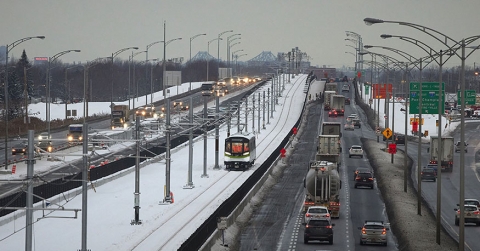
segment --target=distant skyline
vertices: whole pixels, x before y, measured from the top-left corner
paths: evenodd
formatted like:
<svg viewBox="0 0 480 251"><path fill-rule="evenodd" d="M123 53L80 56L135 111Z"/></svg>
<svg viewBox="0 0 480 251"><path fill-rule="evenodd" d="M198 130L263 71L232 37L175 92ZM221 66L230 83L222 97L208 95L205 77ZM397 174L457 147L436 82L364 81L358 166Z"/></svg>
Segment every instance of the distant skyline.
<svg viewBox="0 0 480 251"><path fill-rule="evenodd" d="M190 38L198 34L208 34L195 38L191 43L191 57L202 51L208 51L207 44L222 32L234 30L221 35L219 59L226 60L226 37L240 33L234 43L241 42L232 47L231 51L242 50L242 60L249 60L264 51L271 51L275 56L279 52L287 52L296 47L309 56L312 65L332 67L354 66L354 44L346 40L346 31L351 31L361 35L364 45L387 46L407 52L416 57L427 56L418 47L396 38L383 40L380 34L387 34L408 36L429 44L435 50L446 49L441 43L415 29L395 24L378 24L368 27L362 20L367 17L415 23L437 30L457 40L480 34L478 26L480 22L480 1L476 0L410 0L396 1L374 0L360 1L338 0L334 1L318 0L289 1L283 0L200 0L196 1L180 0L165 0L161 1L145 0L133 1L109 0L59 1L49 0L37 1L28 0L24 1L12 1L0 8L0 27L4 32L0 39L0 45L6 45L24 37L44 35L45 39L27 41L14 48L9 55L18 58L24 48L30 60L36 57L50 57L62 51L79 48L80 53L69 53L58 59L67 63L91 61L98 57L106 57L119 50L128 47L139 47L139 51L145 51L148 44L164 40L162 23L166 22L166 40L182 38L169 44L166 51L166 59L183 57L185 63L190 57ZM158 43L149 48L149 58L163 58L163 43ZM480 64L480 49L467 58L466 65ZM445 68L460 65L460 60L456 56L447 61ZM218 57L217 40L210 43L210 55ZM401 60L400 56L382 49L371 49L372 52L386 54ZM116 57L127 60L133 51L125 51ZM145 60L145 54L139 54L134 60ZM480 40L472 44L480 45ZM363 60L371 60L366 55Z"/></svg>

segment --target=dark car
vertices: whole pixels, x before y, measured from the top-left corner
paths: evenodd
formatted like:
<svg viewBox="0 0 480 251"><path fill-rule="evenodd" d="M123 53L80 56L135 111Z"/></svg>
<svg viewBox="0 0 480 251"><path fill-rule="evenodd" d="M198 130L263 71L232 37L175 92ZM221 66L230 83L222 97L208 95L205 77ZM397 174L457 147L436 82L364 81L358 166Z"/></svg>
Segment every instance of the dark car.
<svg viewBox="0 0 480 251"><path fill-rule="evenodd" d="M370 168L364 167L358 167L354 172L354 182L356 178L359 173L373 173L373 172Z"/></svg>
<svg viewBox="0 0 480 251"><path fill-rule="evenodd" d="M370 189L373 189L374 187L374 178L372 173L358 173L355 179L355 183L354 187L356 188L361 187L370 187Z"/></svg>
<svg viewBox="0 0 480 251"><path fill-rule="evenodd" d="M345 105L350 105L350 98L345 98Z"/></svg>
<svg viewBox="0 0 480 251"><path fill-rule="evenodd" d="M353 121L354 127L356 127L361 128L361 124L360 119L355 118L351 121Z"/></svg>
<svg viewBox="0 0 480 251"><path fill-rule="evenodd" d="M436 182L436 180L437 174L435 169L427 167L424 167L421 172L421 180L431 180L435 182Z"/></svg>
<svg viewBox="0 0 480 251"><path fill-rule="evenodd" d="M25 155L27 150L27 143L23 141L17 141L12 143L12 155Z"/></svg>
<svg viewBox="0 0 480 251"><path fill-rule="evenodd" d="M330 243L328 244L333 244L333 226L336 224L331 224L331 222L327 219L310 219L307 223L305 227L304 236L304 243L307 244L310 240L327 241Z"/></svg>
<svg viewBox="0 0 480 251"><path fill-rule="evenodd" d="M396 145L401 144L405 145L405 135L395 135L395 143L398 144Z"/></svg>

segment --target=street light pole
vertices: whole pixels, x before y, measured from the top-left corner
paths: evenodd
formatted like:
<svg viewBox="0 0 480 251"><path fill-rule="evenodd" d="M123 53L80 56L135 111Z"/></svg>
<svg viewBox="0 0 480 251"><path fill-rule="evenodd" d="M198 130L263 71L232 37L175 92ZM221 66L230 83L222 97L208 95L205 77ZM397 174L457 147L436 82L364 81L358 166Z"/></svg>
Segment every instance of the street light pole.
<svg viewBox="0 0 480 251"><path fill-rule="evenodd" d="M50 77L50 72L51 64L53 63L61 56L71 52L82 52L79 50L67 50L56 54L53 57L49 58L47 70L46 79L46 114L47 126L48 136L49 140L51 138L50 127Z"/></svg>
<svg viewBox="0 0 480 251"><path fill-rule="evenodd" d="M207 47L207 65L206 80L208 83L209 79L209 62L210 60L209 55L210 57L209 50L209 46L211 42L218 40L222 40L222 38L216 38L214 39L213 39L209 41L208 40Z"/></svg>
<svg viewBox="0 0 480 251"><path fill-rule="evenodd" d="M218 65L217 70L217 79L218 77L220 65L219 53L220 41L221 36L226 33L233 32L233 30L229 30L227 31L226 31L219 33L217 41L217 61Z"/></svg>
<svg viewBox="0 0 480 251"><path fill-rule="evenodd" d="M242 34L238 33L227 37L227 44L226 42L227 48L226 47L227 57L227 66L229 70L230 68L230 47L231 49L230 42L231 42L238 39L241 39L241 37L233 38L235 39L230 40L232 37L241 35ZM227 77L233 77L228 73L232 73L228 70L227 71Z"/></svg>
<svg viewBox="0 0 480 251"><path fill-rule="evenodd" d="M191 63L192 53L192 41L196 38L200 36L206 35L205 33L203 34L198 34L190 38L190 55L189 53L190 57L189 62L191 65L192 61ZM193 90L192 89L191 80L190 78L189 87L189 91Z"/></svg>
<svg viewBox="0 0 480 251"><path fill-rule="evenodd" d="M145 86L147 85L148 73L148 69L147 65L148 59L148 52L149 48L156 44L163 42L161 41L155 41L157 42L153 42L147 45L146 48L145 53L146 51L145 68ZM153 92L151 92L150 96L151 98L150 103L153 104ZM147 90L146 92L146 102L145 106L149 105L148 104L147 95ZM153 89L152 86L152 82L151 85L151 90ZM148 88L146 86L146 91Z"/></svg>
<svg viewBox="0 0 480 251"><path fill-rule="evenodd" d="M113 119L112 115L113 107L113 99L114 87L113 72L113 68L114 58L121 53L127 50L133 49L137 51L138 47L128 47L119 50L113 53L112 54L110 58L111 60L111 93L110 106L111 110L110 117L111 121ZM133 55L132 57L132 62L133 60Z"/></svg>

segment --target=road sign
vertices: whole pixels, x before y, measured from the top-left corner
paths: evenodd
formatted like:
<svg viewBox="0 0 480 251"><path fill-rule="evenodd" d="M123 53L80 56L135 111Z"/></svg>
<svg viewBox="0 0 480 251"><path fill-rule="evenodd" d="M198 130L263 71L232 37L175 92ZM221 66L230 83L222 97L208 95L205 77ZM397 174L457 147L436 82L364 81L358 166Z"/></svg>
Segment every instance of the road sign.
<svg viewBox="0 0 480 251"><path fill-rule="evenodd" d="M362 74L359 70L357 73L357 77L359 78L363 75Z"/></svg>
<svg viewBox="0 0 480 251"><path fill-rule="evenodd" d="M373 84L373 96L374 96L378 99L385 99L387 96L387 92L390 98L391 97L393 92L393 88L392 84Z"/></svg>
<svg viewBox="0 0 480 251"><path fill-rule="evenodd" d="M369 88L370 90L369 86L370 85L365 85L365 95L369 95Z"/></svg>
<svg viewBox="0 0 480 251"><path fill-rule="evenodd" d="M476 101L476 91L474 90L465 90L465 105L475 105ZM460 91L457 91L457 99L458 104L462 104L461 103Z"/></svg>
<svg viewBox="0 0 480 251"><path fill-rule="evenodd" d="M383 132L382 134L388 139L392 136L392 132L390 128L386 128Z"/></svg>
<svg viewBox="0 0 480 251"><path fill-rule="evenodd" d="M420 83L416 82L410 82L410 114L420 114L419 103L421 97L422 99L422 114L438 114L439 92L439 82L430 82L422 83L422 92L420 98ZM441 110L444 111L445 109L445 97L444 92L445 86L442 82L442 99L441 106L442 104Z"/></svg>
<svg viewBox="0 0 480 251"><path fill-rule="evenodd" d="M418 126L418 122L421 120L418 118L410 118L410 125L412 125L414 121L416 121ZM424 118L422 118L421 123L421 125L424 125Z"/></svg>

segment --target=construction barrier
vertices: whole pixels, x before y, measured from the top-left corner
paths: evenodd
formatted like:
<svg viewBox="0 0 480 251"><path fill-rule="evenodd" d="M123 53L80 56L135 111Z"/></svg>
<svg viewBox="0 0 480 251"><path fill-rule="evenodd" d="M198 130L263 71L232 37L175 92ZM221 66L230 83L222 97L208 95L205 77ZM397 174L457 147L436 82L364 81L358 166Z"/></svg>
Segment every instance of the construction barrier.
<svg viewBox="0 0 480 251"><path fill-rule="evenodd" d="M15 163L12 167L12 174L15 174L16 172L16 167Z"/></svg>

